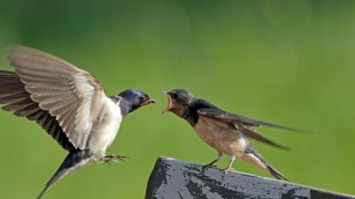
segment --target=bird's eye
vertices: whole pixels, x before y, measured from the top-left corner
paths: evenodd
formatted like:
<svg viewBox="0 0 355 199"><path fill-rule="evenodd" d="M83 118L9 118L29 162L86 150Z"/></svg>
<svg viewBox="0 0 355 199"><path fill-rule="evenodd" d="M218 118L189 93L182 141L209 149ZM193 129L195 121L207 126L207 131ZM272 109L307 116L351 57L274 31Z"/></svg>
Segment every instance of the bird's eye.
<svg viewBox="0 0 355 199"><path fill-rule="evenodd" d="M141 96L140 99L141 101L145 101L148 100L148 96L144 95L145 96Z"/></svg>
<svg viewBox="0 0 355 199"><path fill-rule="evenodd" d="M178 97L179 97L177 93L172 93L170 96L174 99L178 99Z"/></svg>

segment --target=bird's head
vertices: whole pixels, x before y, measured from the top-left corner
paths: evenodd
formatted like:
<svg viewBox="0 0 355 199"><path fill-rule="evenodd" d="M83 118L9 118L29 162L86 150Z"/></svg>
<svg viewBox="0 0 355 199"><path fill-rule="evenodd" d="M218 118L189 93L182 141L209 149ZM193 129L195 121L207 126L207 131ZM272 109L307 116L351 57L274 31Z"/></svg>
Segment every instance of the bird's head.
<svg viewBox="0 0 355 199"><path fill-rule="evenodd" d="M134 112L132 111L136 110L141 107L147 105L151 103L155 103L155 100L151 99L145 92L138 90L132 89L128 89L118 94L119 97L124 98L122 99L126 102L124 103L122 103L123 108L127 110L127 113Z"/></svg>
<svg viewBox="0 0 355 199"><path fill-rule="evenodd" d="M171 90L166 91L162 91L168 98L168 104L166 108L163 113L167 111L169 111L175 114L180 117L184 117L184 116L187 112L190 104L193 102L194 98L194 97L192 94L192 93L185 89L173 89Z"/></svg>

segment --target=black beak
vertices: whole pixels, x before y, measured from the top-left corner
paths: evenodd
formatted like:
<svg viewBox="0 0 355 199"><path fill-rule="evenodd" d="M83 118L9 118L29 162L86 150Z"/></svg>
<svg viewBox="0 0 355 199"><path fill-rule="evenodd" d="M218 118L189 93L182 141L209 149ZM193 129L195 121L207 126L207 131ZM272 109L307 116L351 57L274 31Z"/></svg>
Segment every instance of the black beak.
<svg viewBox="0 0 355 199"><path fill-rule="evenodd" d="M156 101L152 99L150 99L146 102L149 104L152 103L156 103Z"/></svg>
<svg viewBox="0 0 355 199"><path fill-rule="evenodd" d="M145 106L152 103L156 103L156 101L152 99L148 99L144 101L140 104L140 107Z"/></svg>

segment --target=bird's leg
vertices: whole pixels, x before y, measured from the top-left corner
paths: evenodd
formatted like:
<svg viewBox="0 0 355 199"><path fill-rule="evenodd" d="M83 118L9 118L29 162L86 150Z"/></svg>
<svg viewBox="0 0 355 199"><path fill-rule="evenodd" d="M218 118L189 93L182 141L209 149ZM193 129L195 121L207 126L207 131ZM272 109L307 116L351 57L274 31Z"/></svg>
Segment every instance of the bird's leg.
<svg viewBox="0 0 355 199"><path fill-rule="evenodd" d="M215 159L211 162L203 166L202 167L202 172L204 173L206 170L207 169L220 160L223 154L222 153L218 151L217 154L217 158Z"/></svg>
<svg viewBox="0 0 355 199"><path fill-rule="evenodd" d="M105 163L109 163L110 164L112 162L116 162L120 160L120 161L124 161L125 159L129 158L128 156L118 155L107 155L105 156L104 156L103 160Z"/></svg>
<svg viewBox="0 0 355 199"><path fill-rule="evenodd" d="M232 155L231 160L228 166L228 167L223 170L224 172L224 174L226 174L231 171L235 171L235 170L232 166L235 160L235 156L233 156Z"/></svg>
<svg viewBox="0 0 355 199"><path fill-rule="evenodd" d="M234 171L236 170L232 167L234 160L235 162L235 156L233 156L232 155L231 160L227 168L223 169L223 173L222 178L223 181L225 177L228 172Z"/></svg>

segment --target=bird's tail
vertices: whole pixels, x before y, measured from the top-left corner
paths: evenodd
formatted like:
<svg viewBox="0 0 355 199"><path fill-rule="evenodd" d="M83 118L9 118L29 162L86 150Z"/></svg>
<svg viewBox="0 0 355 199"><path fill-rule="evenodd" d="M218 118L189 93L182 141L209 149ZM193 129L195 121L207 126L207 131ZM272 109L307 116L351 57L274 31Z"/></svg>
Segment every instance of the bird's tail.
<svg viewBox="0 0 355 199"><path fill-rule="evenodd" d="M89 150L83 150L75 149L70 152L64 160L63 162L59 168L52 177L47 183L44 188L37 197L36 199L40 199L49 188L57 181L63 177L71 172L84 166L88 164L90 161L91 154L90 154Z"/></svg>
<svg viewBox="0 0 355 199"><path fill-rule="evenodd" d="M251 163L257 166L262 169L267 171L274 177L280 180L283 180L288 181L288 179L282 174L273 167L272 167L270 163L269 163L257 152L255 148L250 145L246 151L244 152L246 153L242 159Z"/></svg>
<svg viewBox="0 0 355 199"><path fill-rule="evenodd" d="M280 180L283 180L288 181L288 179L282 174L274 168L268 163L267 162L266 166L270 174L276 178Z"/></svg>

